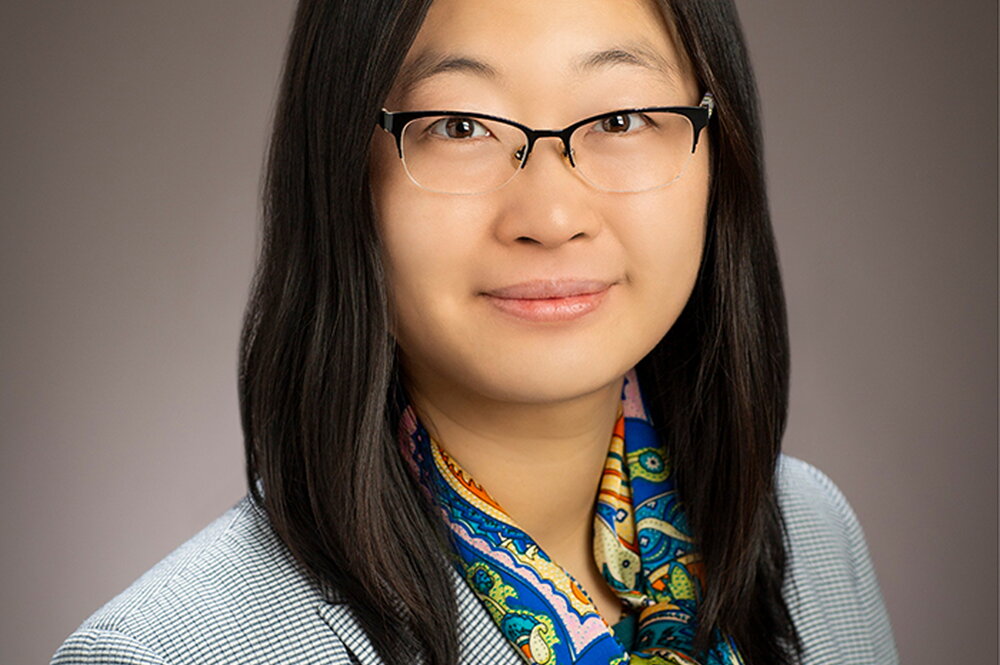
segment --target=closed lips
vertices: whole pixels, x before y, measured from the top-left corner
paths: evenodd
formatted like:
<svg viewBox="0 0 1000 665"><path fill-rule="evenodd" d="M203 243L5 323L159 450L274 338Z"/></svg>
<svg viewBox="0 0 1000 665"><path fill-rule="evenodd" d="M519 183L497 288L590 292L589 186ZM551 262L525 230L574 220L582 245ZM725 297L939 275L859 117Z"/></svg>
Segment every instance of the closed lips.
<svg viewBox="0 0 1000 665"><path fill-rule="evenodd" d="M487 291L486 295L498 298L532 300L565 298L598 293L605 290L611 286L611 282L600 280L535 280L524 282Z"/></svg>

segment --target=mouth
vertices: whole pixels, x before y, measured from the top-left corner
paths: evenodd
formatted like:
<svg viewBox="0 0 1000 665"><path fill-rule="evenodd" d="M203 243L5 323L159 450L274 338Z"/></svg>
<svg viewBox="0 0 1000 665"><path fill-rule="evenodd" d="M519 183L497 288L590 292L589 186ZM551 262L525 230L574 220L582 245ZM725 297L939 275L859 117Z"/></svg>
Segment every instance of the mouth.
<svg viewBox="0 0 1000 665"><path fill-rule="evenodd" d="M602 280L560 279L558 280L534 280L511 285L481 293L497 310L520 319L535 322L553 322L575 320L596 310L604 300L614 283Z"/></svg>
<svg viewBox="0 0 1000 665"><path fill-rule="evenodd" d="M588 295L597 293L607 290L613 282L599 280L567 279L551 279L547 280L533 280L502 287L485 292L485 295L505 299L553 299Z"/></svg>

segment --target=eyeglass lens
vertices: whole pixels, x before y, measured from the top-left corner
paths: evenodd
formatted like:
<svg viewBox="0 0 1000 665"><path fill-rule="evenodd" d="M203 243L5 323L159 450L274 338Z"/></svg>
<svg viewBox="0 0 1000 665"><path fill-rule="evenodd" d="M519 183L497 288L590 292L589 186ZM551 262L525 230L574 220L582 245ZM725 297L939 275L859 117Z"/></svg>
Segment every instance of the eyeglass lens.
<svg viewBox="0 0 1000 665"><path fill-rule="evenodd" d="M693 153L694 128L687 116L669 112L643 112L610 115L577 128L570 139L574 161L580 175L596 188L607 191L634 192L658 188L670 184L682 174ZM527 139L523 131L506 123L485 119L454 116L430 116L416 119L407 124L402 133L403 163L410 177L420 186L433 191L449 193L483 193L499 188L516 175Z"/></svg>

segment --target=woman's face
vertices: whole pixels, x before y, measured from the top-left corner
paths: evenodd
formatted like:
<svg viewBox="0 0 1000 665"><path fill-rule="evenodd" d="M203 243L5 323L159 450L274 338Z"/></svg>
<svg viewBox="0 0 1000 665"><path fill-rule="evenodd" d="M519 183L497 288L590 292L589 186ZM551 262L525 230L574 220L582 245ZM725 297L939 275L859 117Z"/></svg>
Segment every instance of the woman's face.
<svg viewBox="0 0 1000 665"><path fill-rule="evenodd" d="M393 329L409 381L420 391L447 390L493 400L535 403L559 401L591 393L616 381L654 347L673 324L691 293L703 248L709 181L707 132L703 132L696 152L680 179L660 189L638 193L614 193L597 190L578 176L563 158L559 139L539 139L523 171L502 188L481 195L440 194L420 188L407 177L392 136L378 128L373 137L371 170L374 203L383 244L394 319ZM557 129L594 114L632 107L699 104L699 91L684 57L652 3L644 0L435 0L403 65L464 59L404 88L398 83L384 105L390 110L471 110L509 118L534 128ZM596 52L611 52L584 67L577 64Z"/></svg>

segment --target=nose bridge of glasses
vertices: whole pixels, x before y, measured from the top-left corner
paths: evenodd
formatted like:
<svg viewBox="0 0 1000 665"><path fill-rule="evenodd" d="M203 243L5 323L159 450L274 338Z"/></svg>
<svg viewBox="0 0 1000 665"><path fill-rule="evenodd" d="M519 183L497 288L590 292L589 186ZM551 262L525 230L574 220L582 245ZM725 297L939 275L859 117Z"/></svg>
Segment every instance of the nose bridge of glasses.
<svg viewBox="0 0 1000 665"><path fill-rule="evenodd" d="M558 138L562 144L560 154L562 158L568 161L570 165L575 167L570 142L570 135L572 130L532 130L524 129L527 138L527 142L525 148L527 152L521 160L520 168L524 169L538 139L547 138ZM519 158L523 156L518 155Z"/></svg>

